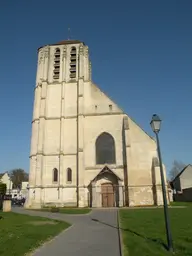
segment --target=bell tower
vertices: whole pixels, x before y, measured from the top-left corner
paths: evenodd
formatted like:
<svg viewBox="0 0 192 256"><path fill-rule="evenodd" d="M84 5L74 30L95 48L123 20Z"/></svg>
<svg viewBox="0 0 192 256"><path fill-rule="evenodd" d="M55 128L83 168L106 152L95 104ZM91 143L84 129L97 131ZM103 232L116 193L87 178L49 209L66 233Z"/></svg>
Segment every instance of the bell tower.
<svg viewBox="0 0 192 256"><path fill-rule="evenodd" d="M83 42L76 40L66 40L58 43L44 46L38 49L38 59L32 123L29 183L29 193L26 207L38 208L50 201L61 206L65 200L66 192L63 191L67 186L71 188L71 200L77 206L81 205L80 196L81 193L80 188L83 183L84 170L83 161L84 156L83 147L83 132L84 120L83 116L84 102L84 92L87 84L91 83L91 64L89 58L88 48ZM71 169L71 181L68 180L66 171Z"/></svg>

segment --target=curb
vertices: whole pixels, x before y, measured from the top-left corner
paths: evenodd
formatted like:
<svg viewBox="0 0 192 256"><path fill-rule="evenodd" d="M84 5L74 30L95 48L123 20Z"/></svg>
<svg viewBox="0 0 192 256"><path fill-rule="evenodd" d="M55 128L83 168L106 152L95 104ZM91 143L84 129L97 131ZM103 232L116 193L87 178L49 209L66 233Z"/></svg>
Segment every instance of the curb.
<svg viewBox="0 0 192 256"><path fill-rule="evenodd" d="M120 256L124 256L123 242L121 229L120 224L119 210L117 210L117 222L118 234L119 246Z"/></svg>

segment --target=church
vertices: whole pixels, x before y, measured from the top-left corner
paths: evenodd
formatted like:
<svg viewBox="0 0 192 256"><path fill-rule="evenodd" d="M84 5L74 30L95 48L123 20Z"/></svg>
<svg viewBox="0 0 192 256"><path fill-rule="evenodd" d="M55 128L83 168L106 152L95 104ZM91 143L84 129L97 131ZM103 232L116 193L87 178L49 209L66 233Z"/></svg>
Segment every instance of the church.
<svg viewBox="0 0 192 256"><path fill-rule="evenodd" d="M146 133L113 101L92 81L92 70L88 46L83 42L76 40L67 40L57 43L43 46L38 49L38 59L33 111L30 162L28 197L25 206L29 208L40 208L46 206L73 207L112 207L135 206L163 205L163 201L156 141Z"/></svg>

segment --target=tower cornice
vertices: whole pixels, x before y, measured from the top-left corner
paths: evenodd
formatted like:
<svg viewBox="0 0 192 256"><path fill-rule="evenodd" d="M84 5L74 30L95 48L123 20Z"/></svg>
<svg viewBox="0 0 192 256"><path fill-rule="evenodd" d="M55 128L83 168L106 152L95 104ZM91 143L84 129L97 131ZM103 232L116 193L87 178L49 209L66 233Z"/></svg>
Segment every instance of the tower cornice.
<svg viewBox="0 0 192 256"><path fill-rule="evenodd" d="M85 43L81 41L77 40L65 40L61 41L57 43L45 45L38 48L38 51L44 47L47 46L51 46L62 45L77 44L81 44L85 45Z"/></svg>

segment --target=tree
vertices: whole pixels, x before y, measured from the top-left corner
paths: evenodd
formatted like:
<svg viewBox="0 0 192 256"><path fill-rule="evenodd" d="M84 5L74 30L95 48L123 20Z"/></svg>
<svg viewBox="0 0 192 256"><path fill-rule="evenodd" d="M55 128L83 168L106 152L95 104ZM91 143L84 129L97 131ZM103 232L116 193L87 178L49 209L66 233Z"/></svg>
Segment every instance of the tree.
<svg viewBox="0 0 192 256"><path fill-rule="evenodd" d="M0 195L5 195L6 193L6 188L7 190L6 185L7 184L5 184L1 182L0 183Z"/></svg>
<svg viewBox="0 0 192 256"><path fill-rule="evenodd" d="M169 173L170 180L173 180L183 169L186 165L184 163L174 160L173 165Z"/></svg>
<svg viewBox="0 0 192 256"><path fill-rule="evenodd" d="M23 181L28 181L28 173L27 173L22 169L14 169L10 171L9 174L11 179L13 183L13 188L17 189L22 187L21 186L21 185Z"/></svg>
<svg viewBox="0 0 192 256"><path fill-rule="evenodd" d="M2 183L1 181L0 184L0 210L2 210L3 206L3 198L6 193L7 187L6 189L6 184Z"/></svg>

